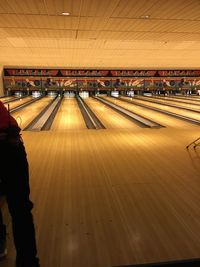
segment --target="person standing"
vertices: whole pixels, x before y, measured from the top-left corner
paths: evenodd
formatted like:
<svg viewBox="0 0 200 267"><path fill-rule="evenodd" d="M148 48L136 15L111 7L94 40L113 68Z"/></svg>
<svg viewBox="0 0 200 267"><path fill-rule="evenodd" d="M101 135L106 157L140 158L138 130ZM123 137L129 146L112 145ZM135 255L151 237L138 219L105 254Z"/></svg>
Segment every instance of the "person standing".
<svg viewBox="0 0 200 267"><path fill-rule="evenodd" d="M12 225L15 248L16 248L16 267L40 267L39 260L37 256L37 252L35 236L35 231L32 213L31 212L33 205L29 198L30 191L29 184L29 174L27 157L24 145L20 133L21 130L16 121L9 113L1 101L0 102L0 161L1 165L0 174L0 192L5 194L8 205L8 207L12 220ZM0 258L3 259L6 255L6 227L3 221L2 213L0 208Z"/></svg>

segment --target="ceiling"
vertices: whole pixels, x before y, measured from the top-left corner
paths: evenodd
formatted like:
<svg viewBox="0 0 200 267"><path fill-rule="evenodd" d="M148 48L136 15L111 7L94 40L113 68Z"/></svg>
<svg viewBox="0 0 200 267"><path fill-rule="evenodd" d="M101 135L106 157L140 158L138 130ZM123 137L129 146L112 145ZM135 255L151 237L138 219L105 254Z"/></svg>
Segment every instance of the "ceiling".
<svg viewBox="0 0 200 267"><path fill-rule="evenodd" d="M174 68L200 68L200 0L0 0L0 64L6 66L30 66L78 68L109 68L116 69L155 68L159 69ZM62 16L61 12L70 12L71 16Z"/></svg>

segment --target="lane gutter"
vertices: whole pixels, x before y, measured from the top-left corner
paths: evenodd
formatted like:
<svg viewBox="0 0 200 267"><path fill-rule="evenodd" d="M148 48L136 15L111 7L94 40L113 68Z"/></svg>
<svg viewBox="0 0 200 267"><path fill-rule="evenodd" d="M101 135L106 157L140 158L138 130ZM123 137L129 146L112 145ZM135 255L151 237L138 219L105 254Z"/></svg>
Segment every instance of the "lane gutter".
<svg viewBox="0 0 200 267"><path fill-rule="evenodd" d="M76 99L81 112L87 128L90 129L105 129L105 127L102 123L97 117L94 113L85 102L80 96L76 96Z"/></svg>
<svg viewBox="0 0 200 267"><path fill-rule="evenodd" d="M29 124L22 130L25 131L31 130L31 129L33 126L42 116L47 110L49 108L56 98L53 98L51 102L45 107L43 109Z"/></svg>

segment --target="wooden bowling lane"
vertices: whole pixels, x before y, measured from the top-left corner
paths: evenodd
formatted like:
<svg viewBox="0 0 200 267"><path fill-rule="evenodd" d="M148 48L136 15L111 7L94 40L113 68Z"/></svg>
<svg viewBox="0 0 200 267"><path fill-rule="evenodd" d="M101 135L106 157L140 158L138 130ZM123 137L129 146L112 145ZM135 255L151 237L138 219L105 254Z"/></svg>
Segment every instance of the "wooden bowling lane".
<svg viewBox="0 0 200 267"><path fill-rule="evenodd" d="M109 97L105 99L107 99L112 102L125 108L138 114L143 116L147 118L163 125L167 127L180 128L187 128L190 124L182 120L175 118L172 117L152 110L128 103L121 101L120 100L116 98ZM195 128L200 126L194 125L190 126ZM123 98L122 96L122 99L126 99L128 98Z"/></svg>
<svg viewBox="0 0 200 267"><path fill-rule="evenodd" d="M164 104L175 105L179 107L188 108L189 108L200 111L200 102L199 105L195 105L192 103L180 103L178 100L177 102L174 98L174 101L171 101L172 99L169 100L165 98L166 99L161 98L163 99L152 97L142 97L140 96L141 99L148 100L148 99L151 100L156 101L158 103Z"/></svg>
<svg viewBox="0 0 200 267"><path fill-rule="evenodd" d="M189 117L190 118L192 118L200 121L200 112L199 114L191 111L181 110L182 109L166 106L165 107L164 102L163 104L159 104L150 102L143 100L135 99L135 97L132 101L136 103L140 103L147 106L152 107L158 108L159 109L164 110L175 113L176 114L178 114Z"/></svg>
<svg viewBox="0 0 200 267"><path fill-rule="evenodd" d="M12 109L25 103L33 99L33 97L31 96L27 96L29 97L22 98L16 101L9 103L4 105L7 107L8 107L8 104L9 104L10 108L11 109Z"/></svg>
<svg viewBox="0 0 200 267"><path fill-rule="evenodd" d="M85 101L91 109L103 124L107 129L141 129L138 125L124 117L125 116L121 115L112 109L108 107L102 103L97 100L90 97L91 98L86 98Z"/></svg>
<svg viewBox="0 0 200 267"><path fill-rule="evenodd" d="M0 98L0 101L3 102L12 100L18 98L15 96L5 96L7 97Z"/></svg>
<svg viewBox="0 0 200 267"><path fill-rule="evenodd" d="M52 100L52 98L50 97L45 97L35 102L29 106L26 107L21 110L18 111L12 114L12 115L17 121L21 128L22 129L24 129L34 118L35 117L42 111L44 107L48 105Z"/></svg>
<svg viewBox="0 0 200 267"><path fill-rule="evenodd" d="M61 105L57 113L53 123L51 127L51 130L55 131L60 130L76 130L87 129L79 107L75 98L64 98L62 101Z"/></svg>
<svg viewBox="0 0 200 267"><path fill-rule="evenodd" d="M187 258L200 257L200 185L199 178L200 164L196 153L192 151L193 162L184 147L192 139L199 135L199 131L167 129L155 131L89 131L63 132L42 132L38 133L24 132L24 139L30 164L31 198L35 204L33 209L38 249L42 267L67 267L102 267L121 266L151 262L175 260ZM4 265L2 267L14 266L14 264ZM9 255L13 255L9 249Z"/></svg>
<svg viewBox="0 0 200 267"><path fill-rule="evenodd" d="M172 96L174 97L164 96L166 97L159 96L155 96L154 99L157 99L170 100L170 102L174 101L178 102L182 103L180 102L191 104L200 105L200 99L198 100L192 99L188 97L182 98L184 97L180 97Z"/></svg>
<svg viewBox="0 0 200 267"><path fill-rule="evenodd" d="M187 99L197 101L199 102L200 100L200 96L198 95L193 96L195 95L185 96L175 95L177 96L171 96L171 98L175 98L173 97L180 99Z"/></svg>

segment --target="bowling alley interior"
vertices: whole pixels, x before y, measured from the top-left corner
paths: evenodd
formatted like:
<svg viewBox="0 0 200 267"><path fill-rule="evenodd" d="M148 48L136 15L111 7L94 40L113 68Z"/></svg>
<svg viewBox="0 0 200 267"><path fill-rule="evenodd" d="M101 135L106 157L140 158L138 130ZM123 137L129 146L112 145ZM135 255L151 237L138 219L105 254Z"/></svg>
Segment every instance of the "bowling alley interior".
<svg viewBox="0 0 200 267"><path fill-rule="evenodd" d="M32 212L34 219L38 256L42 267L89 267L200 266L200 12L200 1L193 0L47 0L0 0L0 100L18 123L27 153L30 181L30 197L34 205ZM7 205L6 200L3 196L0 205L7 228L7 255L0 263L0 267L14 267L16 254L12 232L12 222Z"/></svg>

